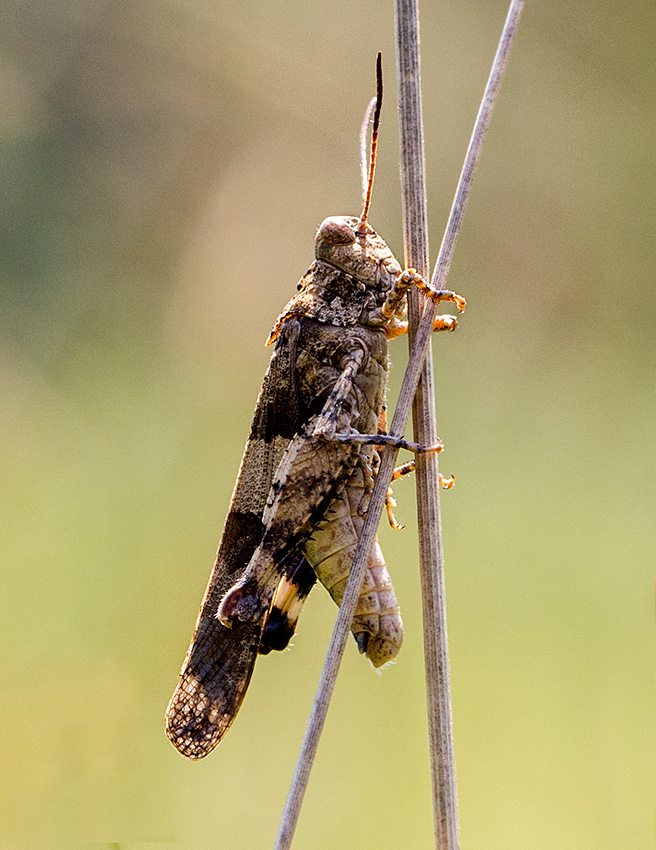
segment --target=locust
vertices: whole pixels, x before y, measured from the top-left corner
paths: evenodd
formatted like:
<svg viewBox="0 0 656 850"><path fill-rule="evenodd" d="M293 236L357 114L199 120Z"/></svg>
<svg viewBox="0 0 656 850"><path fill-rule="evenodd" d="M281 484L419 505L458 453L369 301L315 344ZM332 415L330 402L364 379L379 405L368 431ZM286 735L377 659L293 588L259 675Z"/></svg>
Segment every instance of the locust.
<svg viewBox="0 0 656 850"><path fill-rule="evenodd" d="M177 685L166 711L166 733L177 750L188 759L202 759L217 746L234 720L246 693L257 656L288 647L306 598L318 578L339 606L344 592L375 477L380 447L390 445L416 452L442 450L442 442L426 447L386 434L385 395L388 372L388 341L407 332L406 293L414 285L430 299L454 303L462 313L466 300L451 290L433 290L415 269L403 269L388 246L368 223L382 98L382 73L379 53L377 65L377 92L369 107L373 114L369 164L363 188L363 207L360 216L330 216L321 223L315 237L315 259L298 284L297 291L277 319L265 344L276 344L262 384L215 561ZM403 641L403 625L396 596L377 538L371 553L351 629L358 648L378 668L395 658ZM458 323L454 315L438 315L434 331L454 331ZM387 493L390 523L395 527L392 496ZM395 477L412 470L412 462L396 470Z"/></svg>

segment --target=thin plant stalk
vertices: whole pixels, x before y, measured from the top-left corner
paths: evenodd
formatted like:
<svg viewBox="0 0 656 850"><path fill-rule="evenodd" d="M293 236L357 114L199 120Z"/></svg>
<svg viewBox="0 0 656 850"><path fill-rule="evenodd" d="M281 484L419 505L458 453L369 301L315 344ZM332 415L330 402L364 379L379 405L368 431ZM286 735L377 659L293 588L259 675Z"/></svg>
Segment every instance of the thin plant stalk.
<svg viewBox="0 0 656 850"><path fill-rule="evenodd" d="M416 455L415 463L420 574L421 580L426 692L433 806L435 848L439 850L457 850L459 846L458 806L452 719L443 547L441 524L438 455ZM419 39L418 0L395 0L397 78L399 107L400 161L403 214L404 258L406 267L414 267L426 278L429 272L426 190ZM412 407L414 441L426 445L437 442L432 347L430 341ZM412 350L425 297L413 288L408 297L409 345Z"/></svg>
<svg viewBox="0 0 656 850"><path fill-rule="evenodd" d="M318 745L361 588L370 552L383 509L398 450L388 446L382 453L381 462L343 598L338 614L282 818L274 850L287 850L291 845ZM476 121L432 280L442 288L449 268L484 134L490 121L491 110L507 60L508 51L525 0L512 0L500 42ZM401 436L404 432L428 347L438 304L428 300L423 310L390 428L390 434Z"/></svg>

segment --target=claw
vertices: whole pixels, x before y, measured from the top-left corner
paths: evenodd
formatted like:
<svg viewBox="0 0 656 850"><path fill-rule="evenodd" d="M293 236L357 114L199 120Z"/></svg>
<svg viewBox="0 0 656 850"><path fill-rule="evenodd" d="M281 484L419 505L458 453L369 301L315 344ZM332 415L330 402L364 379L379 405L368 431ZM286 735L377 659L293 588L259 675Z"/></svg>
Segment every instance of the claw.
<svg viewBox="0 0 656 850"><path fill-rule="evenodd" d="M432 446L424 447L419 447L417 453L431 453L433 452L438 453L444 451L444 445L440 439L438 442Z"/></svg>
<svg viewBox="0 0 656 850"><path fill-rule="evenodd" d="M456 293L453 293L455 303L460 313L464 312L466 306L466 302L465 298L461 296Z"/></svg>
<svg viewBox="0 0 656 850"><path fill-rule="evenodd" d="M405 526L398 523L394 515L393 510L397 505L397 503L392 494L393 492L390 486L386 498L385 505L389 523L392 529L397 530L401 530L405 528Z"/></svg>
<svg viewBox="0 0 656 850"><path fill-rule="evenodd" d="M438 473L439 477L439 482L443 489L448 490L454 486L455 482L455 478L452 474L449 478L444 477L441 473Z"/></svg>
<svg viewBox="0 0 656 850"><path fill-rule="evenodd" d="M447 331L452 332L456 330L458 326L458 322L456 317L451 315L441 315L436 317L433 327L433 332L442 331Z"/></svg>

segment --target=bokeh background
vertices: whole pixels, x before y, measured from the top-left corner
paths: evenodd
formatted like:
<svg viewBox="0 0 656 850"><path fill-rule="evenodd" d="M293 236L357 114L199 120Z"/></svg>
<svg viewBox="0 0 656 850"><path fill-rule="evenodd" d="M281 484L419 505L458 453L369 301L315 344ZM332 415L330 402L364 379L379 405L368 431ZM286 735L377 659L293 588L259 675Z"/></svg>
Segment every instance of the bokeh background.
<svg viewBox="0 0 656 850"><path fill-rule="evenodd" d="M3 0L0 35L0 274L2 658L0 774L0 847L263 848L273 842L336 612L323 590L313 592L291 651L260 660L243 711L222 746L205 763L185 763L163 736L163 714L190 636L211 565L268 354L262 342L311 259L314 229L326 215L359 210L357 139L362 112L372 93L376 50L384 53L386 94L371 222L402 256L392 4L201 0ZM470 303L458 333L435 340L439 431L447 446L441 468L458 479L443 501L456 748L463 847L491 850L641 850L654 847L656 727L654 665L656 310L654 291L656 8L650 0L631 3L529 1L488 138L449 281ZM380 531L404 612L407 639L397 663L378 677L349 644L297 834L297 847L431 847L432 836L413 484L401 481L395 490L406 532ZM507 7L505 0L423 3L422 48L431 232L434 255ZM393 345L392 399L407 357L402 339Z"/></svg>

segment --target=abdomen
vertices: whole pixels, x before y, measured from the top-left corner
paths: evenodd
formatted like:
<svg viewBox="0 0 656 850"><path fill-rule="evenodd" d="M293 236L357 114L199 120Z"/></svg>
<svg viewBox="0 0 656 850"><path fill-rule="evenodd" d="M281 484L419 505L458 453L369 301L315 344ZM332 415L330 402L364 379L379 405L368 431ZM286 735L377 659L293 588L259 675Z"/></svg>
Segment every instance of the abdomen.
<svg viewBox="0 0 656 850"><path fill-rule="evenodd" d="M366 505L365 482L361 463L358 463L349 481L333 501L324 518L304 545L304 553L319 579L337 604L341 603L364 520L357 511ZM403 639L403 627L399 606L377 537L371 551L361 592L352 625L352 631L361 652L365 653L376 668L397 657Z"/></svg>

